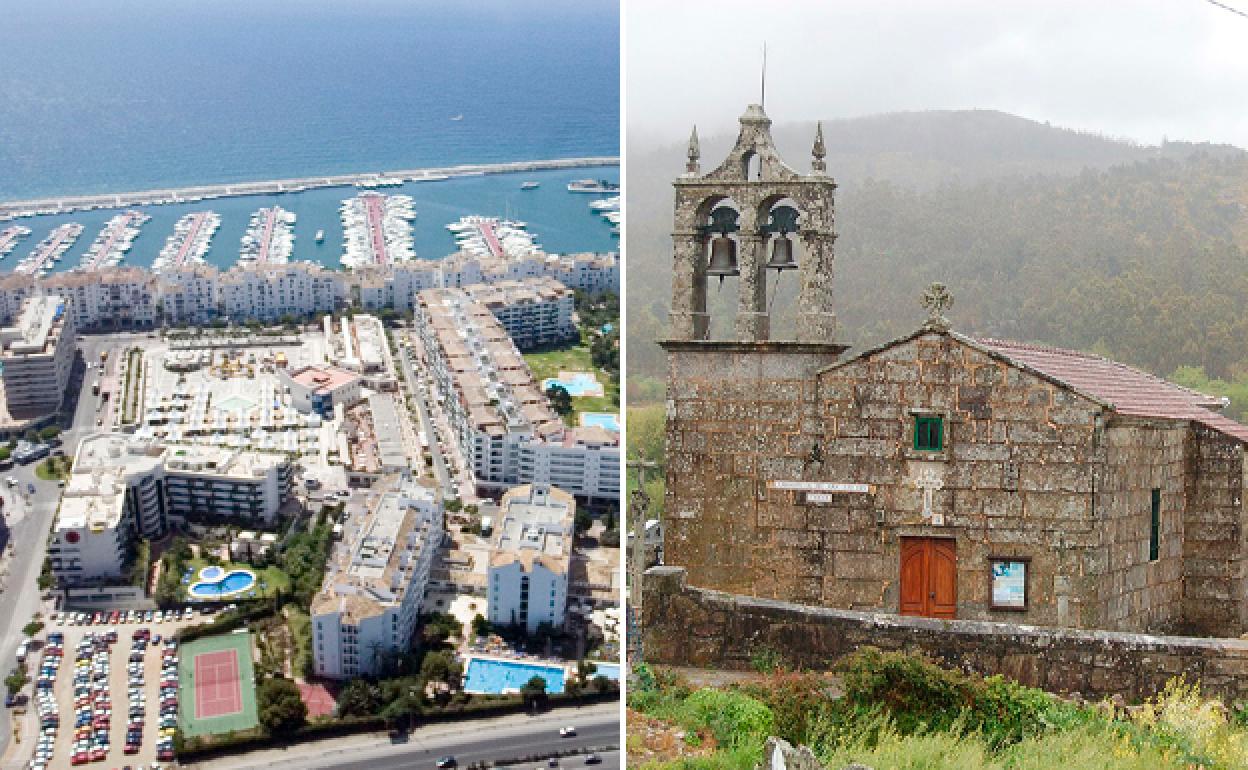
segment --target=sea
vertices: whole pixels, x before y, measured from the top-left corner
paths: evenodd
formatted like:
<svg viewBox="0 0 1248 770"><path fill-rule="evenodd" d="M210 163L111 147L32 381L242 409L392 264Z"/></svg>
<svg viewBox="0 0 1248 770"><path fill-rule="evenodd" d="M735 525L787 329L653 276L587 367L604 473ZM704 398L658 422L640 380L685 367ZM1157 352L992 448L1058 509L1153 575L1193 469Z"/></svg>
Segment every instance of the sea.
<svg viewBox="0 0 1248 770"><path fill-rule="evenodd" d="M435 2L415 0L15 0L5 4L5 21L0 26L0 201L268 179L553 158L619 155L619 3L594 0ZM454 250L447 224L468 213L523 219L548 252L616 250L610 225L587 206L595 197L567 192L569 180L592 178L619 182L617 166L467 177L381 189L414 197L417 257L440 258ZM294 257L337 266L343 249L338 204L361 191L351 188L324 188L295 194L224 198L185 204L138 207L151 215L123 264L150 265L181 215L194 210L216 210L223 219L206 260L221 267L233 264L251 213L277 203L298 215ZM86 230L55 269L75 267L113 210L18 219L34 231L0 262L0 271L11 270L53 227L71 220ZM520 189L527 180L541 183L535 190ZM325 230L324 243L315 243L315 231Z"/></svg>

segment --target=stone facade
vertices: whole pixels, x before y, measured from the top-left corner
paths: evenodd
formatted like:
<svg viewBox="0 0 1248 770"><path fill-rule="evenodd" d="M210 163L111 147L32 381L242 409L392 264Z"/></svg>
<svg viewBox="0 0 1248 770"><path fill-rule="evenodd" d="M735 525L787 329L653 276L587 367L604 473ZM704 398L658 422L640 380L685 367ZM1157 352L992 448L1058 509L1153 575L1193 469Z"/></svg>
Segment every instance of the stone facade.
<svg viewBox="0 0 1248 770"><path fill-rule="evenodd" d="M863 645L922 653L952 667L985 675L1000 674L1029 686L1093 697L1120 695L1132 702L1160 693L1169 679L1182 675L1189 682L1200 682L1203 692L1230 700L1248 697L1248 641L1082 630L964 620L944 620L815 607L723 593L688 586L683 568L655 566L646 572L642 605L643 650L650 663L747 670L759 652L779 653L791 665L822 669Z"/></svg>
<svg viewBox="0 0 1248 770"><path fill-rule="evenodd" d="M899 611L901 541L908 537L952 538L956 551L956 617L1135 631L1183 630L1212 635L1239 634L1244 626L1242 595L1243 534L1240 492L1244 474L1242 440L1189 421L1117 414L1109 405L968 338L943 330L927 329L879 349L821 369L827 354L774 355L758 348L718 354L670 349L666 563L686 567L694 585L756 596L848 609ZM1027 607L1024 611L992 609L990 557L1027 560ZM922 452L912 445L915 419L935 415L945 426L942 449ZM832 494L814 504L805 492L776 487L780 481L865 485L864 490ZM1159 495L1158 554L1149 554L1153 490Z"/></svg>

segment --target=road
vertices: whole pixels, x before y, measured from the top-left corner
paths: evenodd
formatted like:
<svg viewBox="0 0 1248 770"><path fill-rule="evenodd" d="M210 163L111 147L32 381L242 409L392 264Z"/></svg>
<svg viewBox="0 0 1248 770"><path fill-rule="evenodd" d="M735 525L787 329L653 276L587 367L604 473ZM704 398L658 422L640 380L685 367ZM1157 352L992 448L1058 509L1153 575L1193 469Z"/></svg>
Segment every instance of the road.
<svg viewBox="0 0 1248 770"><path fill-rule="evenodd" d="M561 709L535 717L520 715L429 726L413 732L406 743L396 744L371 736L359 736L296 746L290 749L256 752L243 756L184 766L218 770L294 770L311 766L341 770L434 770L437 758L449 755L455 757L460 769L474 762L507 760L564 751L620 745L620 707L617 702L573 709ZM558 761L561 770L579 770L586 767L583 756L568 756ZM603 763L594 767L616 770L620 767L619 751L601 753ZM574 738L560 738L559 727L570 724L578 729ZM516 767L537 768L537 762Z"/></svg>
<svg viewBox="0 0 1248 770"><path fill-rule="evenodd" d="M6 550L0 568L0 617L4 625L0 633L0 672L6 675L15 662L16 648L24 637L21 629L42 606L37 584L46 553L47 539L59 502L60 490L55 482L39 480L35 474L36 463L15 466L11 471L0 472L0 477L12 476L19 481L18 489L25 490L29 482L35 484L36 492L31 496L16 493L5 484L0 484L0 494L3 498L8 541L16 546ZM99 352L104 349L118 350L145 335L113 334L106 336L91 336L78 339L82 355L76 365L75 376L81 377L86 389L76 401L71 397L65 408L74 410L72 425L61 436L65 453L72 457L82 436L101 429L95 426L97 399L90 394L90 384L97 369L85 370L85 362L99 362ZM9 709L0 709L0 756L6 751L12 738L12 723ZM117 358L115 352L110 354L110 364Z"/></svg>
<svg viewBox="0 0 1248 770"><path fill-rule="evenodd" d="M421 387L422 380L415 374L407 345L399 344L398 348L401 360L401 368L408 386L408 391L416 404L420 423L420 428L424 433L429 444L428 449L432 458L435 476L447 499L458 497L443 456L438 447L437 436ZM418 340L404 330L401 334L401 338L419 344Z"/></svg>

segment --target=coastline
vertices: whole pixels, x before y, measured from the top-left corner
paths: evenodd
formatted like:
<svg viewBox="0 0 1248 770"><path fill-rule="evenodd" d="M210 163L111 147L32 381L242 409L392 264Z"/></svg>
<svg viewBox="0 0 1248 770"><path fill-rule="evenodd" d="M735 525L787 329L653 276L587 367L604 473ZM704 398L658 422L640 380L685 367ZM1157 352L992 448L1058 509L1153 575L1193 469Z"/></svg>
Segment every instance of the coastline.
<svg viewBox="0 0 1248 770"><path fill-rule="evenodd" d="M145 205L177 204L218 198L301 192L319 188L348 187L381 179L405 182L439 181L456 177L618 165L620 161L618 156L591 157L520 161L486 164L463 164L446 167L317 176L261 181L242 182L80 196L63 196L12 201L0 201L0 222L29 217Z"/></svg>

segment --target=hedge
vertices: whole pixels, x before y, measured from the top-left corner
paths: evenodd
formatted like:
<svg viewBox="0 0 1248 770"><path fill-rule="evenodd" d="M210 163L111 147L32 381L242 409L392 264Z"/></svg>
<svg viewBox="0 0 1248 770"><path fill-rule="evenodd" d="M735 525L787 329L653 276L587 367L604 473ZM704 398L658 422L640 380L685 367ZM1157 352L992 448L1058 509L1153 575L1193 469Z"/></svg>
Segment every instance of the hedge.
<svg viewBox="0 0 1248 770"><path fill-rule="evenodd" d="M306 725L289 735L279 736L270 735L261 728L239 733L211 737L211 744L192 748L188 746L178 753L178 762L204 762L251 751L292 746L314 740L334 738L389 729L385 719L375 716L335 718L331 721L317 722ZM505 700L473 701L437 711L414 716L417 728L424 725L467 719L496 717L525 712L525 704L520 697ZM614 688L606 693L586 693L579 696L556 694L548 696L548 708L569 707L615 701L619 699L619 690Z"/></svg>

